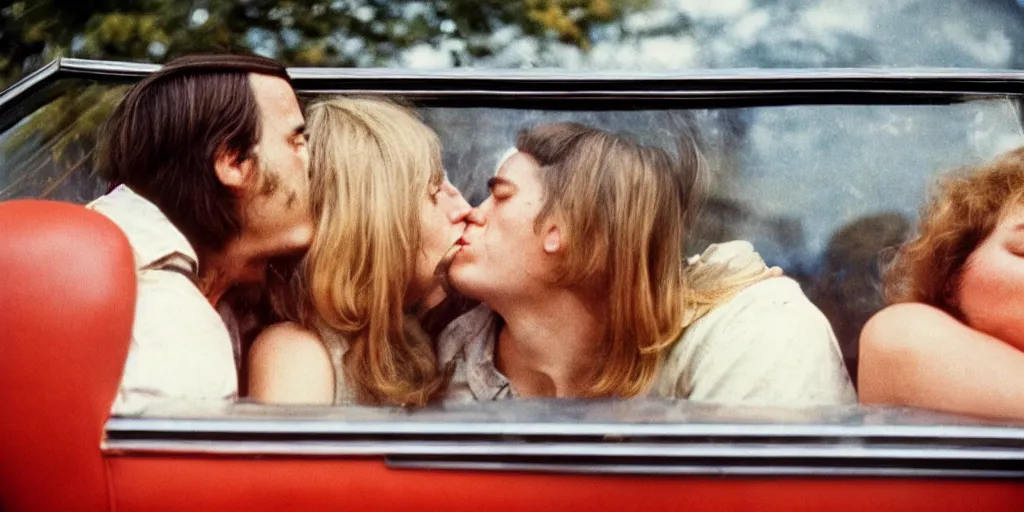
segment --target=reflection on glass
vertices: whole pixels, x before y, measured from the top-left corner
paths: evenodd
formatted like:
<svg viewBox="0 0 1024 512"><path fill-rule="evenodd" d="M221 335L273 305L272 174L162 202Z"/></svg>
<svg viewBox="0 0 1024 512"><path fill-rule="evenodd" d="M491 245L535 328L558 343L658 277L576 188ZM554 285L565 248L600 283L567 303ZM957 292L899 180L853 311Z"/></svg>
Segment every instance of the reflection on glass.
<svg viewBox="0 0 1024 512"><path fill-rule="evenodd" d="M690 234L688 253L697 253L709 244L734 239L750 240L770 265L778 265L799 282L833 324L851 375L856 376L856 341L865 320L882 306L878 260L879 252L906 240L934 175L952 168L977 163L1024 143L1024 138L1014 99L988 98L951 105L824 105L733 109L576 112L477 108L467 109L423 109L427 122L441 134L448 173L473 204L487 196L485 184L499 156L513 143L516 132L525 126L556 121L573 121L631 134L646 142L671 147L678 133L689 130L701 140L710 166L710 188L699 219Z"/></svg>
<svg viewBox="0 0 1024 512"><path fill-rule="evenodd" d="M709 163L710 177L707 198L690 236L688 253L696 253L711 243L734 239L750 240L770 265L777 265L803 285L805 291L828 316L841 343L851 375L856 376L856 340L863 322L880 307L878 253L905 240L917 219L917 211L934 176L946 169L979 163L1024 142L1015 99L987 97L951 105L820 105L723 109L608 111L550 111L506 108L421 108L424 118L441 136L448 175L474 205L486 198L486 184L498 159L513 143L516 133L524 127L555 121L574 121L636 136L644 142L672 147L679 133L690 132L700 140ZM66 86L66 92L0 135L0 200L28 197L41 197L84 203L102 194L106 185L93 174L96 134L125 88L80 82Z"/></svg>
<svg viewBox="0 0 1024 512"><path fill-rule="evenodd" d="M110 114L124 92L124 88L83 82L57 84L65 90L63 94L26 117L16 125L0 135L0 201L19 198L43 198L85 203L104 192L105 185L94 173L94 159L97 136L102 124Z"/></svg>

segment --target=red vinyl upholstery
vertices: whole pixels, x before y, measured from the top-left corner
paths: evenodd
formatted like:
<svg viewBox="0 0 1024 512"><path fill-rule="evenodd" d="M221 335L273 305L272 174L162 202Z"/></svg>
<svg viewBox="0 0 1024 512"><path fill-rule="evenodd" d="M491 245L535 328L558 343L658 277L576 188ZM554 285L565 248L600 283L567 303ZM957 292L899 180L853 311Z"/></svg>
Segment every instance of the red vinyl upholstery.
<svg viewBox="0 0 1024 512"><path fill-rule="evenodd" d="M114 398L128 349L134 312L136 285L132 252L122 232L110 220L81 206L50 201L18 200L0 203L0 510L7 512L30 510L108 510L111 501L100 447L105 422Z"/></svg>

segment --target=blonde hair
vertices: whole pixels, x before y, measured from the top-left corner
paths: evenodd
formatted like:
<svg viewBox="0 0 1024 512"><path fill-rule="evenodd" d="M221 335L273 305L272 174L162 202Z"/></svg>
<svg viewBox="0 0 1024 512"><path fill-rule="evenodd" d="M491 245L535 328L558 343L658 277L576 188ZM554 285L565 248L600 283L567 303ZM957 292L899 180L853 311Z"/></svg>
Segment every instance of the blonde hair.
<svg viewBox="0 0 1024 512"><path fill-rule="evenodd" d="M349 345L343 361L345 373L361 403L396 405L422 405L445 386L446 377L438 366L431 340L406 322L404 307L407 289L412 280L420 239L420 208L431 187L440 186L444 180L438 136L410 110L382 99L337 97L315 102L308 110L312 209L317 223L317 231L292 288L298 305L288 317L314 330L334 329Z"/></svg>
<svg viewBox="0 0 1024 512"><path fill-rule="evenodd" d="M922 209L920 223L917 234L900 248L885 273L885 294L889 303L918 302L937 307L957 317L962 317L957 298L962 273L975 249L990 235L1009 208L1024 203L1024 148L1018 148L987 164L953 173L940 180L929 201Z"/></svg>
<svg viewBox="0 0 1024 512"><path fill-rule="evenodd" d="M565 258L560 269L560 285L579 287L609 297L607 316L610 327L601 360L606 363L593 374L588 396L634 396L645 390L657 375L663 354L673 345L688 325L747 284L761 278L761 273L717 279L703 266L684 267L683 252L687 224L693 219L700 196L698 186L702 183L703 163L695 141L687 135L681 138L676 158L660 148L644 146L618 135L573 123L560 123L540 126L520 133L515 147L538 162L545 198L534 228L556 212L564 222ZM689 286L691 280L698 282L700 287Z"/></svg>

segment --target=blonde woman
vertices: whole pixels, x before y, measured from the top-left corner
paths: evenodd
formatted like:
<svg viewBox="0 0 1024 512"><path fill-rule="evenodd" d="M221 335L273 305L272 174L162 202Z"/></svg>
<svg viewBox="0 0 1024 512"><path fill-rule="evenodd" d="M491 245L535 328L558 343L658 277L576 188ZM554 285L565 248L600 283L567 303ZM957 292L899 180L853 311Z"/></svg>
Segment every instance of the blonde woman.
<svg viewBox="0 0 1024 512"><path fill-rule="evenodd" d="M919 233L902 247L885 277L887 299L893 304L875 315L865 326L860 336L860 398L863 403L912 406L984 416L1024 419L1024 229L1024 148L1020 148L980 167L946 176L922 211Z"/></svg>
<svg viewBox="0 0 1024 512"><path fill-rule="evenodd" d="M516 149L489 183L491 196L471 214L448 275L453 288L485 303L451 323L438 341L442 359L457 364L447 397L452 400L492 400L519 397L631 397L645 394L717 402L801 406L855 402L856 398L828 320L806 299L796 282L773 274L746 242L714 246L684 266L682 248L699 169L699 155L691 140L681 145L679 158L614 134L579 125L564 123L537 127L519 134Z"/></svg>
<svg viewBox="0 0 1024 512"><path fill-rule="evenodd" d="M317 233L286 294L281 313L291 321L269 327L255 341L250 353L249 397L262 402L397 405L422 405L443 390L448 375L439 367L431 340L406 316L438 304L445 295L436 273L445 254L462 234L469 205L445 178L437 136L412 111L380 99L334 98L315 103L308 109L311 196Z"/></svg>

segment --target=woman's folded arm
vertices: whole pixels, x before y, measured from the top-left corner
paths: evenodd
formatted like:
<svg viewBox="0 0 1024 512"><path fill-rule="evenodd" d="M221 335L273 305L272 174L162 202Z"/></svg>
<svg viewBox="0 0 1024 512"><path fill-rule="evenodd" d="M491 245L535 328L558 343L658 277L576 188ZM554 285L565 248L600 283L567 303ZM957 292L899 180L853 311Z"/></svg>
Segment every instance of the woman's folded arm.
<svg viewBox="0 0 1024 512"><path fill-rule="evenodd" d="M939 309L920 303L902 303L888 307L871 318L862 331L860 339L859 398L862 403L912 406L949 412L992 417L1024 419L1024 353L998 339L971 328Z"/></svg>

